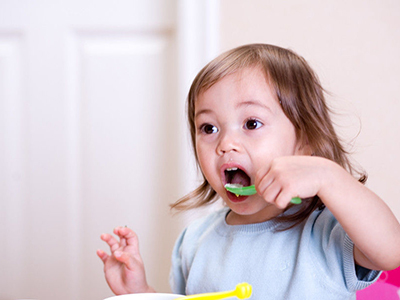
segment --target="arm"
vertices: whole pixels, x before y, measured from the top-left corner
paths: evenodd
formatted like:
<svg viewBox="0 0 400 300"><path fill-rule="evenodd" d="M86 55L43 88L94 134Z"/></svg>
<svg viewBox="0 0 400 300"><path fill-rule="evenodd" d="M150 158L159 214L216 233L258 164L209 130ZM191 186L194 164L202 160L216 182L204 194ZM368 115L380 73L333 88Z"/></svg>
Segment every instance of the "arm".
<svg viewBox="0 0 400 300"><path fill-rule="evenodd" d="M321 188L318 194L323 202L334 215L349 236L355 244L354 253L355 260L358 265L371 269L380 270L388 270L396 268L400 265L400 225L396 218L387 205L374 193L365 186L352 177L349 173L339 166L331 161L327 161L327 177L329 179Z"/></svg>
<svg viewBox="0 0 400 300"><path fill-rule="evenodd" d="M101 235L101 239L109 245L111 251L111 255L106 254L103 250L97 250L97 255L100 257L104 264L104 271L107 282L113 292L117 295L133 293L140 293L155 292L155 290L147 284L143 262L139 252L138 239L135 233L131 229L124 227L118 227L114 229L114 233L120 238L119 243L111 234L105 234Z"/></svg>
<svg viewBox="0 0 400 300"><path fill-rule="evenodd" d="M280 208L286 207L292 197L297 196L304 198L312 197L318 195L325 205L334 215L354 243L354 256L357 264L370 269L381 270L388 270L400 266L400 225L396 218L386 204L375 194L359 182L345 170L334 162L320 157L302 156L292 156L275 159L268 170L260 170L256 180L256 187L259 194L263 196L265 200Z"/></svg>

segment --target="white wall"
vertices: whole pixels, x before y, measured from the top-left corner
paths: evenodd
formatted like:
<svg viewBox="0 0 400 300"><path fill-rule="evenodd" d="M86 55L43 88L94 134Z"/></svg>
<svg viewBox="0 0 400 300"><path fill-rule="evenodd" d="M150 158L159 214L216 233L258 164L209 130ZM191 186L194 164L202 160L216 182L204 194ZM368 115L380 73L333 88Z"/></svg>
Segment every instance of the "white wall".
<svg viewBox="0 0 400 300"><path fill-rule="evenodd" d="M318 73L323 84L327 90L333 93L333 97L329 97L331 106L342 115L334 120L341 126L337 127L342 136L349 142L354 138L353 157L369 174L368 186L384 199L400 220L399 180L398 175L400 164L400 123L398 119L400 108L400 2L396 0L355 0L323 1L315 0L299 1L295 0L279 1L255 0L251 1L235 0L221 0L220 43L221 51L243 44L256 42L269 43L293 49L307 60Z"/></svg>

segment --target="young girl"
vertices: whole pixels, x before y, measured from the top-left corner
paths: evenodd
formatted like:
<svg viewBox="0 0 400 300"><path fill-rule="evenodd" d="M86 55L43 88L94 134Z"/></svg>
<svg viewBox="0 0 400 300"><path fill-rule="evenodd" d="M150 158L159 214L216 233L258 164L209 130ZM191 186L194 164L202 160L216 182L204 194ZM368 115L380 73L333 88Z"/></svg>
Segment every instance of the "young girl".
<svg viewBox="0 0 400 300"><path fill-rule="evenodd" d="M384 202L364 185L366 176L357 172L352 165L334 130L324 96L324 91L317 77L305 60L290 50L263 44L253 44L236 48L219 56L202 69L193 82L188 97L188 117L193 145L197 161L204 177L203 185L171 206L176 209L184 210L209 204L219 198L223 200L226 207L191 224L178 238L173 254L170 280L173 293L186 294L231 290L239 282L249 282L253 287L252 299L355 299L355 292L368 286L378 278L381 270L393 269L400 265L400 224ZM114 230L120 241L108 234L101 235L111 248L111 256L100 250L98 254L103 261L107 282L115 294L155 292L146 282L144 267L138 250L137 237L131 229L119 227ZM258 193L251 196L238 196L224 190L225 183L234 183L246 186L254 184ZM291 204L292 197L301 197L302 204Z"/></svg>

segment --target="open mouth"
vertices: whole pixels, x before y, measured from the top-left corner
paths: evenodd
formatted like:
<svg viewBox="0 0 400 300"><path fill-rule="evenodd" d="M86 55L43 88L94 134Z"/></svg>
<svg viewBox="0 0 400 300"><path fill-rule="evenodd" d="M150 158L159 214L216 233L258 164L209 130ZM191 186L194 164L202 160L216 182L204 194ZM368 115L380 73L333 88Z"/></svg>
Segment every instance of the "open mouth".
<svg viewBox="0 0 400 300"><path fill-rule="evenodd" d="M235 184L243 186L248 186L251 184L251 180L249 176L242 170L238 168L234 167L235 168L229 168L224 171L226 183L233 184Z"/></svg>
<svg viewBox="0 0 400 300"><path fill-rule="evenodd" d="M251 181L250 177L246 174L246 172L236 167L231 167L233 168L229 168L224 171L226 184L233 184L244 187L250 185ZM249 196L241 196L233 193L229 191L227 191L228 198L233 202L240 202L245 200Z"/></svg>

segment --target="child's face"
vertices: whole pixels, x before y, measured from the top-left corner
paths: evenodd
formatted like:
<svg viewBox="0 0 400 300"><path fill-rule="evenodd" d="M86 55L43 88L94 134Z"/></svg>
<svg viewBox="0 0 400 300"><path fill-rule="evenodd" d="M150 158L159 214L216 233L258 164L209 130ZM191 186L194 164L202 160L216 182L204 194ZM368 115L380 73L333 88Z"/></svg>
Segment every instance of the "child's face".
<svg viewBox="0 0 400 300"><path fill-rule="evenodd" d="M285 115L273 91L267 82L266 77L260 68L248 68L240 72L227 76L199 95L195 105L196 145L196 149L200 166L204 175L211 186L223 199L231 209L233 214L240 219L242 223L254 223L264 221L279 214L281 211L270 205L257 194L249 197L238 197L226 191L224 187L225 183L239 183L245 186L254 184L256 174L259 169L267 170L274 158L278 157L303 154L300 146L297 142L294 127L290 121ZM226 170L238 168L238 171L229 172Z"/></svg>

